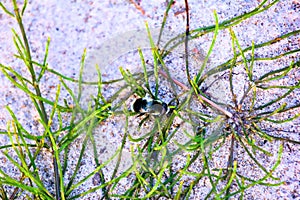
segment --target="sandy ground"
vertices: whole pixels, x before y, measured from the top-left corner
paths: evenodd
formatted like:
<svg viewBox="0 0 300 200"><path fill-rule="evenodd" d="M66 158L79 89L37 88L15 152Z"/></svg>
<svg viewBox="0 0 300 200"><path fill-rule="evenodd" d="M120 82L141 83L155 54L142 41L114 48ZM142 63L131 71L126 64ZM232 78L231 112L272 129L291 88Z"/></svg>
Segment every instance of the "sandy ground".
<svg viewBox="0 0 300 200"><path fill-rule="evenodd" d="M119 66L132 70L141 70L137 67L140 62L136 52L137 47L141 47L150 59L149 46L145 33L145 21L147 21L154 37L158 34L158 28L161 24L166 6L166 0L147 1L143 0L138 1L120 0L85 1L68 1L47 0L43 1L29 1L28 7L24 15L24 20L34 59L41 62L43 58L46 40L51 37L48 62L49 67L76 79L79 73L80 60L85 47L87 51L87 58L86 67L88 75L84 78L90 80L96 80L94 64L98 64L103 74L104 81L120 77ZM243 48L251 45L251 41L259 43L272 39L288 32L300 29L300 2L295 0L281 1L267 11L247 20L233 28ZM277 187L255 186L245 192L245 199L300 199L300 147L292 144L285 144L282 162L275 174L286 183ZM11 117L4 107L8 105L16 114L21 122L28 131L37 134L44 129L38 125L38 114L32 111L32 106L27 97L9 82L1 72L0 87L0 103L1 107L0 120L0 130L6 130L6 124ZM261 1L238 0L234 1L226 0L220 1L190 0L191 29L214 24L213 10L216 9L220 22L256 8ZM1 11L0 16L0 62L13 67L18 72L29 76L27 71L13 55L16 51L13 44L11 28L17 29L16 23ZM95 136L99 143L99 150L108 149L103 155L103 161L115 150L122 139L123 117L110 119L97 130L99 134ZM184 32L185 24L184 1L176 1L170 12L170 16L166 26L167 34L162 38L166 41L171 37ZM222 63L232 56L230 34L226 31L220 31L215 48L209 61L209 66L215 66ZM286 49L300 49L299 34L255 53L259 56L268 56L280 54ZM273 62L258 64L254 71L256 76L272 69L277 69L287 65L293 60L299 60L299 53ZM41 89L44 96L54 99L58 81L56 77L47 73L45 77L41 82ZM210 45L212 33L190 43L191 49L195 49L206 53ZM291 123L284 127L286 134L296 140L300 141L300 120ZM247 158L244 151L236 157L241 160L241 169L253 176L259 176L259 172L251 169L251 165L247 165ZM182 60L177 60L173 57L171 66L178 71L177 78L186 83L182 66ZM221 92L226 85L220 83L219 88L211 89L210 94L217 100L226 100L227 94ZM79 171L82 176L95 168L87 163L93 163L92 155L86 154L84 169ZM216 167L226 158L226 144L214 159ZM200 199L208 190L200 184L193 195L193 199ZM51 160L47 159L47 151L41 158L40 168L46 165L51 166ZM70 157L75 159L80 154L75 147L81 145L80 140L71 151ZM51 186L51 172L45 169L45 181ZM277 151L279 143L264 146L271 151ZM292 83L299 81L300 74L296 71L291 80ZM7 137L0 135L0 144L3 145L9 142ZM299 100L299 89L291 98L291 102ZM106 95L110 96L116 88L105 88ZM89 87L84 95L88 99L90 94L95 92ZM179 48L173 51L175 55L181 55L183 49ZM84 198L96 199L100 192ZM67 100L71 100L70 96L66 95L66 90L61 93ZM9 169L10 165L6 163L6 171L14 173ZM10 8L9 1L1 1ZM274 163L275 157L265 161ZM86 185L79 188L83 190L91 185ZM128 164L125 159L123 163L125 168ZM133 4L133 2L140 2L139 6ZM192 61L193 65L197 66L197 61ZM5 160L1 154L1 163ZM107 168L106 174L112 173ZM126 187L126 180L121 183ZM123 157L130 156L130 152ZM68 121L68 115L64 119Z"/></svg>

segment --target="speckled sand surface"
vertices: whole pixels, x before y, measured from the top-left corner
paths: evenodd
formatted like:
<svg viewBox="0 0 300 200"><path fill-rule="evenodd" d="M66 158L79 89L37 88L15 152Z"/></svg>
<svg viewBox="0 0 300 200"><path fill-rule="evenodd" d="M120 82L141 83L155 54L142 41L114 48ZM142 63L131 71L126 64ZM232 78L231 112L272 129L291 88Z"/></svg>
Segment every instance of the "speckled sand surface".
<svg viewBox="0 0 300 200"><path fill-rule="evenodd" d="M139 0L141 9L137 9L130 0L70 1L47 0L39 1L30 1L24 16L25 25L34 59L42 62L47 37L51 37L48 62L50 68L74 78L78 77L81 56L85 47L87 51L87 61L86 68L89 73L94 74L94 63L99 64L103 74L103 78L108 80L119 77L118 67L122 66L131 70L138 70L139 58L135 51L137 46L143 47L147 56L147 42L145 38L145 20L149 23L150 28L155 36L162 21L166 5L166 0L147 1ZM300 0L286 0L278 3L267 11L247 20L234 28L236 34L242 47L250 46L251 42L260 43L272 39L288 32L300 29ZM286 182L278 187L271 187L255 186L245 192L245 199L300 199L300 145L285 144L282 161L275 174ZM6 130L6 124L11 118L4 106L9 106L16 114L21 122L28 131L37 134L44 130L41 126L37 126L38 114L32 110L32 105L25 94L11 84L1 72L0 85L0 130ZM258 0L239 0L235 1L225 0L190 0L191 29L214 24L213 9L216 9L220 21L228 19L253 9L262 1ZM102 152L100 161L104 161L111 155L121 142L123 134L124 118L120 117L109 118L95 133L95 138L99 141L98 152ZM13 55L16 51L13 44L10 28L17 28L15 22L0 10L0 63L13 66L16 71L23 74L29 74L26 70ZM222 63L232 56L230 34L226 31L220 31L216 45L209 62L211 67ZM170 17L166 27L169 33L165 39L185 31L184 1L178 0L170 11ZM285 49L300 49L300 39L298 35L256 52L257 56L267 56L279 54ZM300 53L272 62L262 63L253 70L257 76L262 73L271 69L277 69L287 65L293 60L299 60ZM46 167L53 165L49 151L39 157L39 168L44 170L43 179L49 188L53 187L53 180L52 171ZM44 96L54 99L58 81L57 77L47 73L45 77L41 82L41 89ZM246 174L259 177L260 172L254 169L248 162L249 158L245 152L238 151L237 158L242 169ZM299 119L283 127L287 135L300 142L300 123ZM192 42L191 47L207 53L210 43L212 34L208 34L198 40ZM94 169L92 153L92 147L85 156L83 166L78 175L84 176ZM221 167L226 157L229 144L226 144L213 159L214 167ZM170 66L178 70L177 78L185 82L182 61L174 59ZM209 189L200 184L194 191L193 199L201 199ZM0 158L1 167L8 173L14 173L14 169L1 153ZM220 84L220 88L210 91L213 97L219 100L226 100L226 94L221 92L224 85ZM80 138L70 151L70 158L77 159L81 142ZM276 152L280 143L265 144L264 148ZM130 151L124 153L123 168L130 164ZM290 97L290 103L299 101L300 97L299 89ZM290 79L291 84L300 80L300 73L296 71ZM102 191L98 191L82 199L98 199ZM7 144L10 140L5 136L0 134L0 145ZM268 158L261 158L266 163L274 164L276 153L274 157ZM82 191L86 188L92 187L94 183L90 180L89 184L81 186L78 192ZM105 88L106 95L110 96L115 88ZM70 102L71 97L66 95L66 91L62 91L62 95ZM2 0L5 6L11 7L10 1ZM125 179L120 183L125 189L128 184ZM85 97L94 91L88 87ZM63 119L67 122L71 116L65 115ZM112 173L108 168L104 170L108 175ZM178 158L178 167L183 165ZM205 179L203 184L209 185ZM131 122L135 127L137 122ZM177 54L181 53L179 48Z"/></svg>

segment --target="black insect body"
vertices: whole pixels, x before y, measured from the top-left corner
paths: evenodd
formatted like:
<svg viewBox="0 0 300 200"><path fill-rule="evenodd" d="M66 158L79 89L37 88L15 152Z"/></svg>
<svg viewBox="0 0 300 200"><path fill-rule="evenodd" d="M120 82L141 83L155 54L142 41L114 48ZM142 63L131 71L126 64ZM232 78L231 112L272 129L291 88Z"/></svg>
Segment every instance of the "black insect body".
<svg viewBox="0 0 300 200"><path fill-rule="evenodd" d="M131 109L134 112L144 114L149 114L155 116L161 116L169 113L170 109L167 104L159 100L155 100L149 97L143 97L145 98L140 98L138 99L132 104Z"/></svg>

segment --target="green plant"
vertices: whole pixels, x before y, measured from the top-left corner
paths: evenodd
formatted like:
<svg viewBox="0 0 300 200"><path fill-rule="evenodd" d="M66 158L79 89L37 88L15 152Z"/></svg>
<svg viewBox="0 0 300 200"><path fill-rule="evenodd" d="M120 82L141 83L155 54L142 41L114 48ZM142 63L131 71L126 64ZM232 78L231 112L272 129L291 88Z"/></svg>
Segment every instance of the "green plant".
<svg viewBox="0 0 300 200"><path fill-rule="evenodd" d="M279 55L263 58L255 56L255 51L266 46L271 46L281 40L299 34L300 30L294 31L260 44L253 44L243 50L235 33L232 28L247 19L265 11L278 2L278 0L269 3L262 1L258 7L249 12L220 23L215 12L215 25L189 30L189 16L188 1L186 0L187 28L185 33L173 38L161 48L153 42L150 28L146 26L154 60L146 63L142 50L139 50L143 72L136 75L120 67L123 78L106 82L102 81L101 73L97 65L98 80L96 83L83 81L84 64L86 52L84 51L82 58L79 79L75 80L47 67L48 48L51 42L48 38L43 62L39 63L32 58L30 49L22 18L27 6L26 0L21 9L15 0L13 0L14 12L11 12L0 2L2 10L17 21L20 31L13 30L14 41L17 51L16 58L22 60L30 75L30 80L9 66L0 64L2 73L17 87L29 97L39 115L39 122L45 130L39 135L30 134L19 121L12 109L7 107L12 119L7 125L7 130L1 133L9 137L11 143L0 146L3 154L19 172L19 178L13 177L0 168L1 199L14 199L21 196L31 199L73 199L80 198L97 190L102 190L103 198L136 199L157 199L161 197L172 199L189 199L197 185L204 180L208 180L211 186L205 198L226 199L233 197L243 197L245 190L255 185L277 186L283 182L273 174L280 163L284 145L275 142L277 141L299 144L300 142L287 138L269 134L270 130L265 128L269 124L285 124L299 117L299 112L288 118L279 119L283 114L300 108L299 102L292 105L286 103L285 98L299 88L299 81L292 85L277 85L273 82L286 78L292 73L299 69L299 61L295 60L288 66L266 73L256 78L253 73L256 62L262 61L275 60L288 55L296 54L300 49L291 50ZM122 108L127 98L119 100L119 95L123 90L131 88L130 96L134 93L142 97L151 91L156 99L159 95L159 83L163 78L168 82L178 103L170 116L162 116L154 118L150 121L144 120L151 128L142 135L136 137L129 132L129 125L134 113ZM97 145L93 133L94 129L112 116L123 116L125 126L121 144L110 158L101 162L98 154ZM209 50L199 71L193 78L190 73L189 50L189 42L210 32L214 33ZM226 29L231 35L233 58L209 70L205 70L219 32ZM221 104L212 100L202 91L202 87L208 78L215 75L228 74L228 83L231 96L229 102ZM186 71L189 87L172 77L164 58L183 42L185 46ZM52 154L55 182L55 194L42 182L41 171L37 166L37 158L44 150ZM236 153L237 145L246 152L251 164L263 173L260 178L247 177L240 169ZM45 73L53 73L59 80L55 99L44 98L40 90L40 83ZM92 144L95 169L79 180L77 178L87 147L88 142ZM227 141L230 145L228 157L223 168L211 167L214 157ZM97 94L85 109L80 105L83 86L97 85ZM82 138L80 153L70 177L66 175L70 166L69 149L80 138ZM131 165L126 170L119 172L125 146L129 141L131 145ZM110 85L116 82L123 82L123 86L107 100L102 93L103 85ZM284 90L278 97L265 102L258 100L258 96L268 95L268 91L275 88ZM99 177L99 185L84 191L79 191L79 187L89 181L93 177ZM278 152L269 152L261 147L258 143L265 140L278 146ZM236 93L236 77L244 79L246 88L240 98ZM278 156L272 166L266 167L258 156ZM132 184L122 193L118 192L122 179L132 179ZM73 99L73 106L69 105L61 96L62 86ZM162 34L173 1L171 0L167 7L161 29ZM68 82L78 84L78 95L68 86ZM103 170L114 165L111 176L106 175ZM183 166L177 166L176 161L180 156L184 156ZM205 109L194 110L193 104L206 105ZM183 144L176 138L180 134L188 139ZM68 114L70 121L66 123L62 118L62 114ZM199 171L193 171L193 165L201 164ZM181 119L179 126L173 126L176 119ZM7 192L6 186L12 186L13 192ZM46 111L45 104L51 108L50 112ZM234 70L239 70L238 75ZM179 93L178 86L182 89ZM154 85L154 90L150 85ZM110 164L115 161L115 165Z"/></svg>

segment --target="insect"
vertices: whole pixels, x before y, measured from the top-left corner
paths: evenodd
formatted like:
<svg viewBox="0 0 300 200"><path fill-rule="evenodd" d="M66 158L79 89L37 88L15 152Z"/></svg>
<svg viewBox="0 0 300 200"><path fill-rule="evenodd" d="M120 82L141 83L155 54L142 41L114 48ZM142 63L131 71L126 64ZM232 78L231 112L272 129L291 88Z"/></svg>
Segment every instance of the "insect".
<svg viewBox="0 0 300 200"><path fill-rule="evenodd" d="M149 114L155 116L161 116L170 112L170 109L168 105L164 102L160 100L156 100L150 97L150 96L146 96L142 98L140 98L135 100L131 106L131 110L134 112L139 113L142 115L145 114Z"/></svg>

